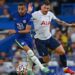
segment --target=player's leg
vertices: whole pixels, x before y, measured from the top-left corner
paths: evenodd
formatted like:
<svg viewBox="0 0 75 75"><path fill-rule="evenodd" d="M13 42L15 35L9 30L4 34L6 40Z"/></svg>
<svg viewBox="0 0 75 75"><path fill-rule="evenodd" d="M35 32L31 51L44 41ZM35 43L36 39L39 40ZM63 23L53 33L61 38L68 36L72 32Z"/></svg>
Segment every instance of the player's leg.
<svg viewBox="0 0 75 75"><path fill-rule="evenodd" d="M67 65L67 61L64 48L63 48L61 44L57 49L56 47L56 51L60 56L60 62L62 66L65 73L75 74L75 72L68 68Z"/></svg>
<svg viewBox="0 0 75 75"><path fill-rule="evenodd" d="M40 67L40 69L46 73L50 72L49 71L49 69L45 68L38 59L34 54L30 47L28 47L28 45L24 42L20 41L22 42L20 42L16 40L16 43L24 50L25 50L28 55L33 62L34 63Z"/></svg>
<svg viewBox="0 0 75 75"><path fill-rule="evenodd" d="M38 40L40 39L35 39L35 41L36 47L40 57L40 59L39 59L43 65L44 63L47 64L50 60L48 50L46 46L46 41Z"/></svg>
<svg viewBox="0 0 75 75"><path fill-rule="evenodd" d="M64 48L62 46L57 40L52 37L48 40L48 41L51 49L55 50L59 55L60 57L60 61L62 65L63 69L65 73L72 73L70 74L74 73L75 73L75 72L74 72L67 67L67 61Z"/></svg>

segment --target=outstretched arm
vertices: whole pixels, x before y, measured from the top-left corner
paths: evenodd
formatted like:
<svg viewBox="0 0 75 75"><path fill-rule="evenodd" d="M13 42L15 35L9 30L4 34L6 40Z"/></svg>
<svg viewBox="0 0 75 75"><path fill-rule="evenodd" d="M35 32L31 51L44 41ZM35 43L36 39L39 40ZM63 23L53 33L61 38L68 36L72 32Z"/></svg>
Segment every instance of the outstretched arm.
<svg viewBox="0 0 75 75"><path fill-rule="evenodd" d="M29 25L27 25L25 29L25 30L18 31L18 33L22 33L20 34L25 33L29 33L31 30L31 26Z"/></svg>
<svg viewBox="0 0 75 75"><path fill-rule="evenodd" d="M26 30L22 30L18 31L12 29L8 30L8 33L11 34L19 33L22 34L24 33L25 34L30 32L31 30L31 26L29 25L27 25L25 29Z"/></svg>
<svg viewBox="0 0 75 75"><path fill-rule="evenodd" d="M55 19L56 22L60 25L64 26L73 27L74 26L75 28L75 24L70 24L66 22L59 19Z"/></svg>

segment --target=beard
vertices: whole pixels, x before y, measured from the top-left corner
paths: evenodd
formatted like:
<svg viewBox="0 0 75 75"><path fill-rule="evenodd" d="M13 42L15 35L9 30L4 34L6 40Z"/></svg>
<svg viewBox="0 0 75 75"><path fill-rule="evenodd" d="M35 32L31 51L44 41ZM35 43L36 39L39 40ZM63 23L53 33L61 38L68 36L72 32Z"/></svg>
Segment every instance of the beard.
<svg viewBox="0 0 75 75"><path fill-rule="evenodd" d="M22 13L19 13L20 16L24 16L26 14Z"/></svg>
<svg viewBox="0 0 75 75"><path fill-rule="evenodd" d="M44 16L45 15L49 12L43 12Z"/></svg>
<svg viewBox="0 0 75 75"><path fill-rule="evenodd" d="M47 11L42 11L42 14L45 15L49 12Z"/></svg>

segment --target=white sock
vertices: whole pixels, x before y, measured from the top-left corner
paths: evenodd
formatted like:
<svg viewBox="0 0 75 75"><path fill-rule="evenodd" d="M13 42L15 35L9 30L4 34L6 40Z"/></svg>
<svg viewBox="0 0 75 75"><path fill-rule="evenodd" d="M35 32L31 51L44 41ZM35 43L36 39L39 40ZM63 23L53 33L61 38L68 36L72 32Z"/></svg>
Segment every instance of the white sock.
<svg viewBox="0 0 75 75"><path fill-rule="evenodd" d="M33 72L34 72L35 75L41 75L39 66L35 65L34 68Z"/></svg>
<svg viewBox="0 0 75 75"><path fill-rule="evenodd" d="M44 67L38 59L34 54L32 50L29 50L27 53L28 55L35 64L39 66L41 70L44 68Z"/></svg>

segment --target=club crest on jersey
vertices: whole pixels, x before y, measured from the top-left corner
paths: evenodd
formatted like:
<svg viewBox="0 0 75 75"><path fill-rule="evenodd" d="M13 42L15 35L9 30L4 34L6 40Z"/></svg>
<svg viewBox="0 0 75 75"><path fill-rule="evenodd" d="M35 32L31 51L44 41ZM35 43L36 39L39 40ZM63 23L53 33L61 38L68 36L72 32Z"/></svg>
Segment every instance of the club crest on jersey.
<svg viewBox="0 0 75 75"><path fill-rule="evenodd" d="M23 20L23 23L26 23L26 20Z"/></svg>
<svg viewBox="0 0 75 75"><path fill-rule="evenodd" d="M50 21L42 21L41 25L43 26L47 26L50 25Z"/></svg>

